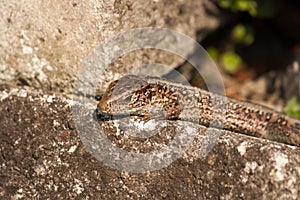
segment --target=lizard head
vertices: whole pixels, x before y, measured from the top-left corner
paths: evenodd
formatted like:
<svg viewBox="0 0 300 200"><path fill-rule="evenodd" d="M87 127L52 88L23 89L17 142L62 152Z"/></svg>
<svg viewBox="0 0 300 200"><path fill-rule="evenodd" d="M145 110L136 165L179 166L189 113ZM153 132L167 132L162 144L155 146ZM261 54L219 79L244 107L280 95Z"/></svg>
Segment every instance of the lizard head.
<svg viewBox="0 0 300 200"><path fill-rule="evenodd" d="M98 107L103 113L112 114L125 114L128 109L129 104L131 101L132 96L136 92L142 89L143 86L147 84L147 82L135 76L129 75L128 75L112 82L108 87L106 91L99 102Z"/></svg>
<svg viewBox="0 0 300 200"><path fill-rule="evenodd" d="M102 114L117 115L130 115L153 116L161 116L169 118L174 118L179 115L180 111L180 106L179 106L177 97L173 93L167 85L156 83L149 83L146 78L142 78L135 76L131 75L127 75L118 80L115 81L110 84L105 93L101 99L97 107L101 112Z"/></svg>

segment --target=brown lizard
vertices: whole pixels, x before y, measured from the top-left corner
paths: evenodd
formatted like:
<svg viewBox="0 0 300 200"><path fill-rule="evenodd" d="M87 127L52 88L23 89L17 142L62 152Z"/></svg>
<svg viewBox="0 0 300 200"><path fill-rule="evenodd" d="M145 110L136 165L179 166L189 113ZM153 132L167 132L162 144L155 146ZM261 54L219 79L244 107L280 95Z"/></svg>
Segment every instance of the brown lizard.
<svg viewBox="0 0 300 200"><path fill-rule="evenodd" d="M224 129L261 138L263 138L300 147L300 120L292 118L263 106L247 102L229 98L224 96L212 93L202 89L168 81L159 78L151 77L140 77L132 75L127 75L116 81L112 82L100 101L97 107L97 114L100 119L109 119L112 117L116 117L132 115L140 116L146 119L153 118L159 118L188 121L206 126Z"/></svg>

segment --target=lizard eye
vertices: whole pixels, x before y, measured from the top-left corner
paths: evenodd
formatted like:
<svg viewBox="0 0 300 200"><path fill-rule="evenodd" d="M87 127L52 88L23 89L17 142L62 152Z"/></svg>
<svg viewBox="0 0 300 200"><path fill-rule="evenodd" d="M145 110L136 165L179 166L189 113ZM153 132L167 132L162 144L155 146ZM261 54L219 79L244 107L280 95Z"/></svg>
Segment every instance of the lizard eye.
<svg viewBox="0 0 300 200"><path fill-rule="evenodd" d="M128 103L126 104L130 103L131 99L131 98L132 97L128 96L124 99L124 103Z"/></svg>
<svg viewBox="0 0 300 200"><path fill-rule="evenodd" d="M102 97L103 96L97 95L96 94L95 99L98 101L100 101Z"/></svg>

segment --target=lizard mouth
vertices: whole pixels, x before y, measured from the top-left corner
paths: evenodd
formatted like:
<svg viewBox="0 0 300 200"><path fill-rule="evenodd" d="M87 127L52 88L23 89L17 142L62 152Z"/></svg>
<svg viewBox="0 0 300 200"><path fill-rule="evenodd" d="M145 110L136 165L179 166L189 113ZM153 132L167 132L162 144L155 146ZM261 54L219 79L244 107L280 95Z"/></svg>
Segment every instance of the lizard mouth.
<svg viewBox="0 0 300 200"><path fill-rule="evenodd" d="M98 107L94 110L93 115L94 120L103 121L109 121L111 120L124 118L132 115L127 113L117 114L112 114L102 110Z"/></svg>
<svg viewBox="0 0 300 200"><path fill-rule="evenodd" d="M112 115L108 113L104 112L99 108L98 107L94 110L93 114L93 118L96 120L105 121L111 120L112 119Z"/></svg>

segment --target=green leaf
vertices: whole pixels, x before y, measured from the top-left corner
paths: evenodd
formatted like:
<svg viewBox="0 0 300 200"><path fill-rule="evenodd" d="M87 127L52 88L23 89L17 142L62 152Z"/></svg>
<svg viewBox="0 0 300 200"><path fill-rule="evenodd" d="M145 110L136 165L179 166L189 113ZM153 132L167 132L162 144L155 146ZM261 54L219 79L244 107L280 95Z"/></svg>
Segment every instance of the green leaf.
<svg viewBox="0 0 300 200"><path fill-rule="evenodd" d="M239 24L235 26L232 31L233 37L236 42L241 44L248 45L252 44L252 43L254 40L254 32L252 27L248 25L240 24Z"/></svg>
<svg viewBox="0 0 300 200"><path fill-rule="evenodd" d="M239 11L248 11L250 7L251 3L251 0L239 0L235 1L235 9Z"/></svg>
<svg viewBox="0 0 300 200"><path fill-rule="evenodd" d="M239 55L232 51L227 51L221 55L221 62L223 65L226 72L233 74L239 69L242 62L242 60Z"/></svg>
<svg viewBox="0 0 300 200"><path fill-rule="evenodd" d="M219 6L223 8L228 9L232 7L235 1L236 0L219 0L218 2Z"/></svg>
<svg viewBox="0 0 300 200"><path fill-rule="evenodd" d="M288 115L292 117L299 118L300 118L300 100L296 98L298 97L294 97L292 98L288 101L286 107L285 105L284 112Z"/></svg>
<svg viewBox="0 0 300 200"><path fill-rule="evenodd" d="M255 0L219 0L218 2L219 6L225 9L227 9L233 12L234 12L242 11L251 13L249 12L255 13L256 11L256 6L257 4Z"/></svg>

